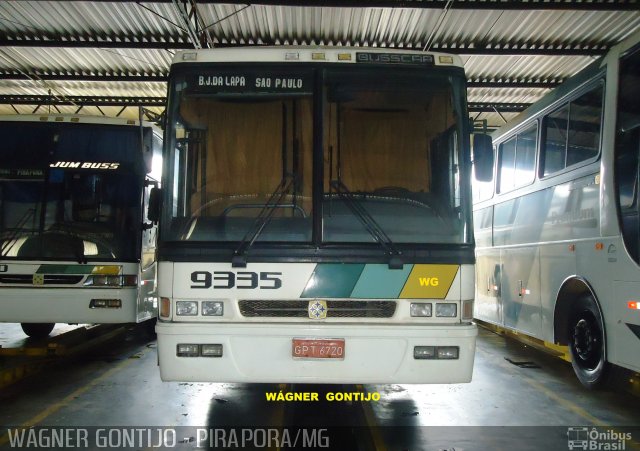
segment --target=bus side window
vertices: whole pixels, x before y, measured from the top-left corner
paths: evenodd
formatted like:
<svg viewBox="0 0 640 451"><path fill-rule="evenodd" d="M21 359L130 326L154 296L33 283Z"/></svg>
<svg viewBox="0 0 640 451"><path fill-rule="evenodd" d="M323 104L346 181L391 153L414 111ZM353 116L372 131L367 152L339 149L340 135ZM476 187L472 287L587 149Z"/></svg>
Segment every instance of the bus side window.
<svg viewBox="0 0 640 451"><path fill-rule="evenodd" d="M535 123L500 145L499 150L499 187L498 192L503 193L518 187L524 186L531 183L534 179L534 175L537 135L537 123Z"/></svg>
<svg viewBox="0 0 640 451"><path fill-rule="evenodd" d="M547 176L563 170L568 167L593 159L599 154L602 111L603 85L598 86L546 116L544 120L544 127L543 176Z"/></svg>

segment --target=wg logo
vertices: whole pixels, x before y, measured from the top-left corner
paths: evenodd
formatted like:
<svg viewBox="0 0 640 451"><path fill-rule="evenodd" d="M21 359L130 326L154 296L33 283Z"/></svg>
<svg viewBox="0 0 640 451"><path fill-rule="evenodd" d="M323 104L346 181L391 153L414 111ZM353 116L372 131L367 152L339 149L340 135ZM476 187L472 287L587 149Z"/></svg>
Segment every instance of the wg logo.
<svg viewBox="0 0 640 451"><path fill-rule="evenodd" d="M437 287L439 284L439 278L437 277L420 277L419 280L420 286L425 287L430 287L428 286Z"/></svg>
<svg viewBox="0 0 640 451"><path fill-rule="evenodd" d="M326 301L317 300L315 301L310 301L308 305L308 315L310 319L325 319L327 315L327 305Z"/></svg>

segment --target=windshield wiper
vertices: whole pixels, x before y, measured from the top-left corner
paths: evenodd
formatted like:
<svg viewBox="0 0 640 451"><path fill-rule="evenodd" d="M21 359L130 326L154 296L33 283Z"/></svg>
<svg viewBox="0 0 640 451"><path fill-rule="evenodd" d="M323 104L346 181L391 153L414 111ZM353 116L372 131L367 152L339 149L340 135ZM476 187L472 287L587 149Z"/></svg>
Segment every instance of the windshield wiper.
<svg viewBox="0 0 640 451"><path fill-rule="evenodd" d="M247 261L246 255L256 240L270 221L275 211L280 205L284 197L290 190L293 184L293 178L284 177L269 198L268 200L241 241L232 258L232 267L246 267Z"/></svg>
<svg viewBox="0 0 640 451"><path fill-rule="evenodd" d="M389 256L388 265L390 269L403 269L403 262L401 258L401 252L397 250L390 238L382 228L360 202L358 202L352 192L339 180L334 180L330 182L331 187L335 189L339 197L357 218L358 218L365 228L374 239L378 243L384 248Z"/></svg>

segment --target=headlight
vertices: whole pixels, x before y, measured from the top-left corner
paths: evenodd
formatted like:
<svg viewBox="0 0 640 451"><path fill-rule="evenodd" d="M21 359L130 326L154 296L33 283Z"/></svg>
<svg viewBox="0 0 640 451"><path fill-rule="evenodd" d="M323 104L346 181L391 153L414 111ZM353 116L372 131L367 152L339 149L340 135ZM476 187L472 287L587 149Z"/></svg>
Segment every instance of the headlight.
<svg viewBox="0 0 640 451"><path fill-rule="evenodd" d="M202 316L223 316L223 302L219 301L202 301Z"/></svg>
<svg viewBox="0 0 640 451"><path fill-rule="evenodd" d="M196 316L198 312L198 305L196 301L176 301L176 314L179 316Z"/></svg>
<svg viewBox="0 0 640 451"><path fill-rule="evenodd" d="M432 317L432 303L411 303L410 308L410 317Z"/></svg>
<svg viewBox="0 0 640 451"><path fill-rule="evenodd" d="M436 303L436 317L456 317L457 311L457 304L453 303Z"/></svg>
<svg viewBox="0 0 640 451"><path fill-rule="evenodd" d="M104 286L108 287L133 286L137 286L137 275L126 275L122 276L118 275L89 275L84 282L84 286L89 286L100 287Z"/></svg>

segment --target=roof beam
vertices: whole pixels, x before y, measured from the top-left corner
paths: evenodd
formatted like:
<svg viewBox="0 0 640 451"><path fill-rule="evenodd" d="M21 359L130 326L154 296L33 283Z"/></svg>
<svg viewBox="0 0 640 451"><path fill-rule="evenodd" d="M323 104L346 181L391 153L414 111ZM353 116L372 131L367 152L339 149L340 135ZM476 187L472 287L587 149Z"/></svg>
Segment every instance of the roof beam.
<svg viewBox="0 0 640 451"><path fill-rule="evenodd" d="M479 102L470 102L468 105L469 112L489 112L493 113L498 112L505 112L512 113L519 112L523 111L532 104L526 103L501 103Z"/></svg>
<svg viewBox="0 0 640 451"><path fill-rule="evenodd" d="M40 80L49 81L87 81L110 82L151 82L166 83L169 77L167 73L148 74L122 73L75 74L71 73L34 73L30 75ZM529 88L552 89L558 86L563 80L537 81L504 79L506 80L467 80L467 87L472 88L521 88L525 89ZM0 69L0 80L31 80L31 78L25 74L12 72L8 71L4 72Z"/></svg>
<svg viewBox="0 0 640 451"><path fill-rule="evenodd" d="M33 73L29 75L7 71L3 72L0 68L0 80L31 80L30 76L39 80L52 81L87 81L116 82L168 82L168 73L152 74L142 74L138 75L133 73L122 74L114 73L93 74L55 73Z"/></svg>
<svg viewBox="0 0 640 451"><path fill-rule="evenodd" d="M166 97L128 97L106 96L71 96L57 99L46 95L0 95L0 104L19 105L37 105L66 106L70 105L93 106L147 106L164 107L166 103ZM520 112L527 108L531 104L523 103L479 103L471 102L468 107L469 111L476 112L495 112L496 110L504 112Z"/></svg>
<svg viewBox="0 0 640 451"><path fill-rule="evenodd" d="M47 95L0 95L0 104L29 105L54 105L67 106L71 105L90 106L153 106L164 107L166 103L166 97L136 97L114 96L67 96L63 98L54 98Z"/></svg>
<svg viewBox="0 0 640 451"><path fill-rule="evenodd" d="M640 3L634 0L466 0L452 2L449 9L470 10L561 10L616 11L635 11L640 10ZM197 0L197 4L261 5L272 6L313 7L339 7L360 8L364 7L387 8L443 9L448 0L257 0L253 1L231 0L218 1L214 0ZM142 3L171 3L173 0L143 0ZM93 0L94 3L109 2L114 0ZM137 3L132 0L126 0L130 3ZM66 1L82 1L80 0L62 0Z"/></svg>
<svg viewBox="0 0 640 451"><path fill-rule="evenodd" d="M27 37L23 35L19 38L9 37L0 37L0 47L67 48L154 49L178 50L183 49L193 49L193 44L188 41L170 41L142 39L138 36L131 36L124 39L120 37L107 40L90 37L73 37L50 39L45 38ZM604 54L608 49L607 45L599 44L585 44L578 46L567 44L546 45L542 44L513 45L503 44L490 44L480 45L476 44L440 46L436 43L431 49L432 51L466 55L526 55L561 56L596 56ZM215 47L226 48L254 46L271 46L288 45L286 41L274 40L270 42L264 41L259 43L251 42L234 43L224 42L216 42ZM422 50L419 42L413 47L388 47L383 43L377 45L377 48L388 48L412 50ZM330 40L319 40L315 41L302 42L297 45L326 45ZM342 43L330 41L335 46Z"/></svg>

